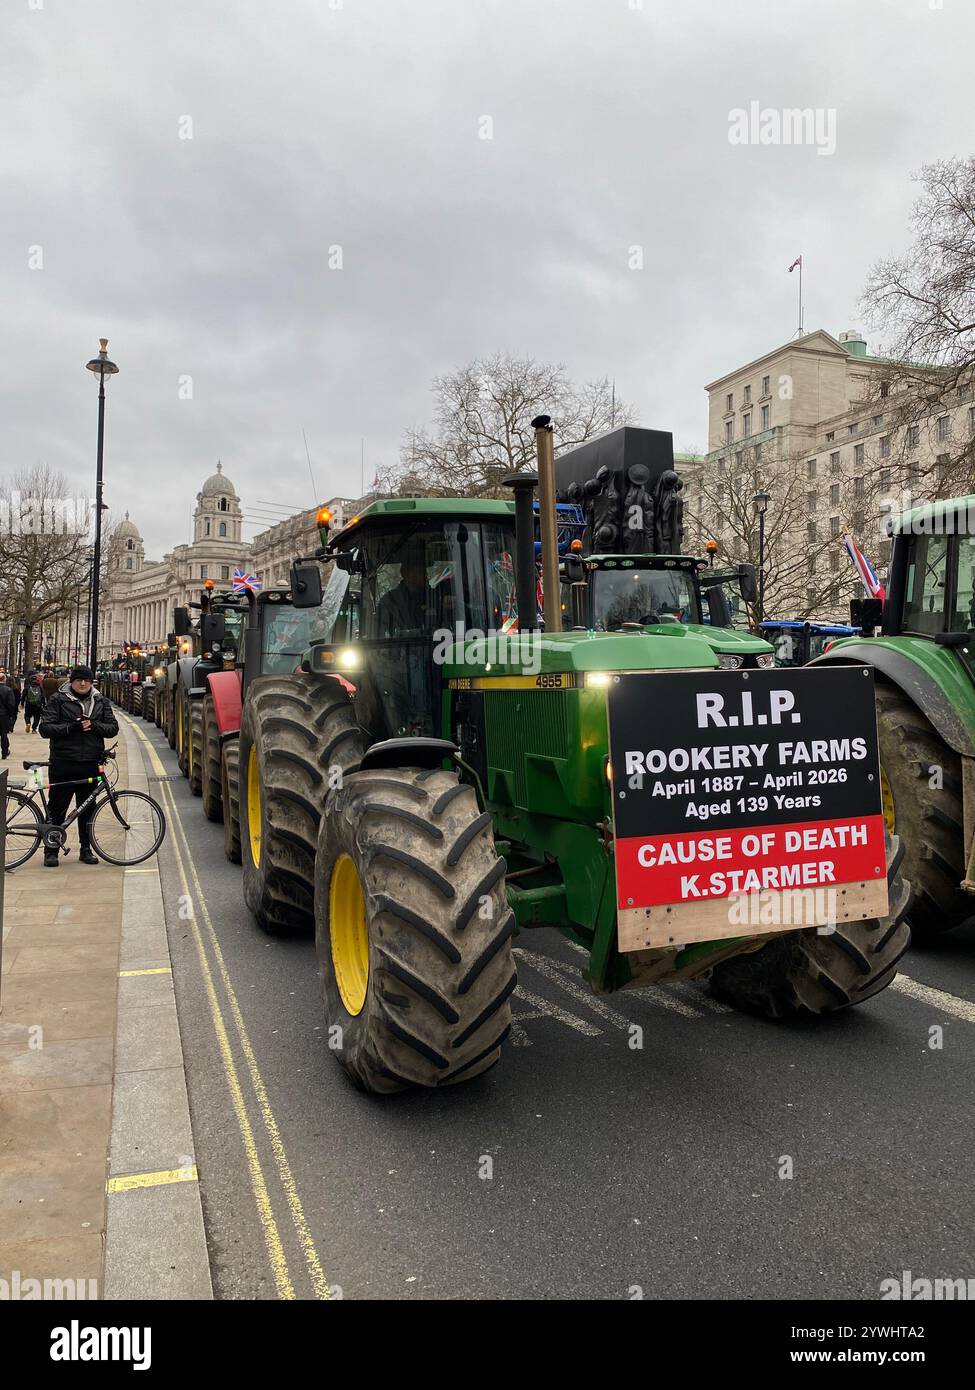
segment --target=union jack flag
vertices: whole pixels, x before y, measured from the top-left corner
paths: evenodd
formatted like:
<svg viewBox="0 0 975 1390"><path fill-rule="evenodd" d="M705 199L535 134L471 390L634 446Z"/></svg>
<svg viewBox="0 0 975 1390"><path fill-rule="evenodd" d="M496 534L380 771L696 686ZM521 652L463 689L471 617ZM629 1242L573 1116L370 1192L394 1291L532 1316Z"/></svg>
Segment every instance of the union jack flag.
<svg viewBox="0 0 975 1390"><path fill-rule="evenodd" d="M861 581L868 595L873 598L885 599L885 590L868 559L862 553L854 540L848 534L844 533L842 538L849 558Z"/></svg>
<svg viewBox="0 0 975 1390"><path fill-rule="evenodd" d="M233 592L241 593L248 591L256 593L260 591L262 586L255 576L237 566L233 572L232 588Z"/></svg>

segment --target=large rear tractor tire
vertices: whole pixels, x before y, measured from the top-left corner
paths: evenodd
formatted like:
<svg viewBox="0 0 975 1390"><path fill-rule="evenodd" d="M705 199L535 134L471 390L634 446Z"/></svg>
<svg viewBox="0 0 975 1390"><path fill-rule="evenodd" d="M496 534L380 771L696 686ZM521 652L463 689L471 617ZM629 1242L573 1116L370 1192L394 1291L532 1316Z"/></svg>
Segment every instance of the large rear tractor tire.
<svg viewBox="0 0 975 1390"><path fill-rule="evenodd" d="M879 683L876 688L882 785L887 829L898 836L905 846L904 874L911 884L913 897L907 913L913 937L919 941L934 938L975 914L975 900L957 887L965 875L961 758L943 740L919 708L897 688Z"/></svg>
<svg viewBox="0 0 975 1390"><path fill-rule="evenodd" d="M154 722L155 712L155 696L156 692L154 687L143 687L143 707L142 711L143 719L149 722Z"/></svg>
<svg viewBox="0 0 975 1390"><path fill-rule="evenodd" d="M193 796L200 796L202 792L203 746L203 697L196 697L188 701L187 776Z"/></svg>
<svg viewBox="0 0 975 1390"><path fill-rule="evenodd" d="M360 764L363 743L350 698L340 682L330 677L284 675L260 677L249 686L243 710L240 740L240 827L245 901L266 932L310 928L313 918L315 857L321 813L329 788Z"/></svg>
<svg viewBox="0 0 975 1390"><path fill-rule="evenodd" d="M838 924L834 932L819 934L815 928L779 935L753 953L733 957L716 965L709 979L714 995L738 1008L774 1019L818 1016L863 1002L884 990L894 978L898 962L910 943L910 930L905 919L911 889L899 872L905 850L897 837L887 836L887 869L889 912L884 918Z"/></svg>
<svg viewBox="0 0 975 1390"><path fill-rule="evenodd" d="M221 752L221 777L225 856L232 863L240 864L242 860L240 829L239 784L239 736L224 740Z"/></svg>
<svg viewBox="0 0 975 1390"><path fill-rule="evenodd" d="M201 762L201 794L204 813L208 820L219 822L223 819L220 736L212 697L208 692L203 699L203 748Z"/></svg>
<svg viewBox="0 0 975 1390"><path fill-rule="evenodd" d="M328 797L320 829L316 867L315 922L320 981L331 1047L353 1082L365 1091L387 1093L410 1087L436 1087L469 1080L496 1064L511 1025L510 999L517 982L511 947L516 922L505 896L505 861L496 854L490 815L479 811L475 793L451 772L377 769L352 775Z"/></svg>

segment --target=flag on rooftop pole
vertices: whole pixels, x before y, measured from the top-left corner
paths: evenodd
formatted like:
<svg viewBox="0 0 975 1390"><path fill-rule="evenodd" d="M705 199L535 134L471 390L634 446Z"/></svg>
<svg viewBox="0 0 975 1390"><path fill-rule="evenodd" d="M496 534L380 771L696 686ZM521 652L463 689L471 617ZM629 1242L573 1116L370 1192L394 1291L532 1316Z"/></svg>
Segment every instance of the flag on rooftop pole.
<svg viewBox="0 0 975 1390"><path fill-rule="evenodd" d="M800 254L793 262L788 269L790 273L798 267L799 271L798 302L798 326L797 337L803 335L803 313L802 290L802 274L803 270L802 255Z"/></svg>

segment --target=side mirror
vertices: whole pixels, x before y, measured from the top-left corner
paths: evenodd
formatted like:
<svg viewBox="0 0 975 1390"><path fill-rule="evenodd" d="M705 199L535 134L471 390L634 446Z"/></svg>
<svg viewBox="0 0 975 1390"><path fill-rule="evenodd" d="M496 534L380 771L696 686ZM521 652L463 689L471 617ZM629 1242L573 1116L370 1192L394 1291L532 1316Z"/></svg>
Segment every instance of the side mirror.
<svg viewBox="0 0 975 1390"><path fill-rule="evenodd" d="M710 588L707 592L707 601L711 626L718 628L730 628L732 624L732 615L729 603L724 589L720 584Z"/></svg>
<svg viewBox="0 0 975 1390"><path fill-rule="evenodd" d="M850 601L850 615L851 625L860 628L867 637L872 634L873 630L881 625L883 613L883 603L881 599L867 598L865 599L854 599Z"/></svg>
<svg viewBox="0 0 975 1390"><path fill-rule="evenodd" d="M174 633L177 638L189 635L191 629L189 611L187 607L178 607L174 609Z"/></svg>
<svg viewBox="0 0 975 1390"><path fill-rule="evenodd" d="M294 608L312 608L321 606L323 596L321 574L317 564L293 564L291 569L290 586Z"/></svg>
<svg viewBox="0 0 975 1390"><path fill-rule="evenodd" d="M585 578L584 566L581 558L576 555L567 555L562 562L562 566L565 582L572 584L584 582Z"/></svg>
<svg viewBox="0 0 975 1390"><path fill-rule="evenodd" d="M751 604L757 601L758 595L758 590L755 565L744 563L738 566L739 587L742 599L746 604Z"/></svg>
<svg viewBox="0 0 975 1390"><path fill-rule="evenodd" d="M338 569L349 573L356 573L361 572L362 568L357 551L351 550L334 552L330 557Z"/></svg>
<svg viewBox="0 0 975 1390"><path fill-rule="evenodd" d="M221 613L205 613L201 620L201 645L203 650L210 651L216 646L222 646L224 642L226 633L226 625L225 616Z"/></svg>

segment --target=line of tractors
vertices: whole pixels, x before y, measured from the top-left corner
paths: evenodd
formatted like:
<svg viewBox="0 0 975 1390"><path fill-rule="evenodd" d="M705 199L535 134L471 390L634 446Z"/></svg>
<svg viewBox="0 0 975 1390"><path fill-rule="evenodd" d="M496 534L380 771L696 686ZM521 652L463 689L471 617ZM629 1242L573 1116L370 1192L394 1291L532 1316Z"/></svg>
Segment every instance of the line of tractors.
<svg viewBox="0 0 975 1390"><path fill-rule="evenodd" d="M354 1083L371 1093L465 1082L495 1065L510 1030L517 931L553 927L589 951L586 976L596 992L706 978L719 998L774 1019L826 1014L876 995L890 983L911 936L932 936L971 915L975 832L975 702L970 639L975 622L975 538L945 527L975 499L937 504L903 518L895 536L880 636L841 638L789 679L799 691L824 668L866 666L874 674L879 722L878 816L884 817L876 885L845 885L836 921L796 918L729 928L725 902L645 909L656 944L635 950L620 935L629 910L617 877L616 816L631 785L611 762L607 709L626 701L652 738L671 721L675 673L695 673L748 702L777 679L770 642L732 629L705 561L682 555L679 495L669 434L626 427L553 459L550 421L537 417L538 474L512 475L513 499L395 498L374 501L335 534L320 513L320 547L294 559L289 587L242 593L203 592L191 609L177 609L167 646L126 656L126 670L102 670L101 685L119 706L163 730L207 818L223 824L226 857L241 866L243 899L264 932L314 932L329 1045ZM584 536L560 533L555 496L581 508ZM736 821L746 842L769 818L748 807ZM735 576L745 599L754 598L755 572L743 565ZM865 747L877 750L877 722L863 731ZM840 734L847 712L829 712Z"/></svg>

